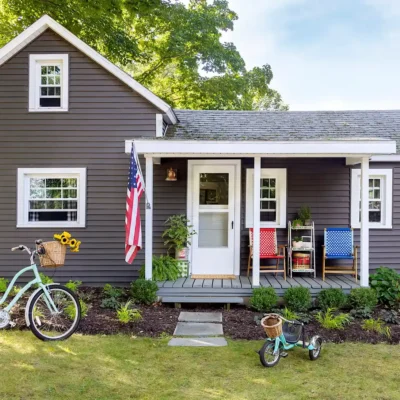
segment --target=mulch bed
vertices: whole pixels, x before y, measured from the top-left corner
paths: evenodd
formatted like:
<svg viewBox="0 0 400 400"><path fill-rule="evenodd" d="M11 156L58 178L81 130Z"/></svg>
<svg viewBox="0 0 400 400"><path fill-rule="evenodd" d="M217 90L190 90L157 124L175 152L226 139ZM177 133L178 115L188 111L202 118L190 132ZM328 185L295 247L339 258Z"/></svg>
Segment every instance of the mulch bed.
<svg viewBox="0 0 400 400"><path fill-rule="evenodd" d="M175 309L171 305L155 304L150 306L136 305L144 318L139 322L124 324L119 322L116 316L116 311L100 307L102 296L102 289L96 288L84 288L83 291L86 303L90 305L88 315L81 321L78 332L84 334L102 334L107 335L120 333L148 337L159 337L163 335L172 335L178 321L178 316L182 310L193 311L221 311L223 315L223 325L225 336L235 339L250 340L260 340L266 337L262 327L256 323L256 317L261 315L243 306L233 306L230 311L225 310L220 306L188 306L182 309ZM400 344L400 325L389 325L391 329L391 339L377 333L365 331L361 327L362 320L355 320L343 330L328 330L321 328L317 322L312 322L306 325L306 335L310 336L318 334L326 341L337 343L341 343L346 341L372 343L387 342L393 344ZM24 307L27 299L24 295L25 299L20 300L21 305L14 308L11 319L16 323L16 329L26 329L24 314Z"/></svg>

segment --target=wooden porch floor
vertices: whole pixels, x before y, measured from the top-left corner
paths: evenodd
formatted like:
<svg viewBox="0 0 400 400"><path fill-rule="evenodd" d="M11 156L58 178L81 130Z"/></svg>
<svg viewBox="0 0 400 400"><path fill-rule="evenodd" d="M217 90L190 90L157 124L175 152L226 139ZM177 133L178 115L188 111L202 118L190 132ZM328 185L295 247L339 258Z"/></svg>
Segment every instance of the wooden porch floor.
<svg viewBox="0 0 400 400"><path fill-rule="evenodd" d="M162 302L183 303L244 303L248 297L252 295L253 286L251 277L241 276L233 280L227 279L202 279L180 278L175 281L168 281L158 282L159 289L157 293ZM276 291L278 296L282 296L287 288L300 286L309 288L312 296L316 297L319 292L323 289L330 288L341 288L347 295L352 288L359 287L359 283L352 277L348 275L331 275L324 281L320 278L313 278L305 276L297 276L293 278L289 278L285 281L281 276L275 276L271 274L260 276L260 286L265 287L273 287Z"/></svg>

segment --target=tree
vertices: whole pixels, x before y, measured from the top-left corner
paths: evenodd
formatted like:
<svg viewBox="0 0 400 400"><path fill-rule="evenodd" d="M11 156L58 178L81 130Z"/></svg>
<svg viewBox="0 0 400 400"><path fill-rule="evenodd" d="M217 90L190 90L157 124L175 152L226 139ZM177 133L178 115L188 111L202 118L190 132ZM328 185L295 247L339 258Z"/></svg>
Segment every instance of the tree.
<svg viewBox="0 0 400 400"><path fill-rule="evenodd" d="M187 7L178 1L168 0L0 0L0 47L6 43L29 26L44 14L48 14L88 44L132 75L141 83L174 107L197 109L287 109L277 91L268 88L273 76L271 68L268 64L248 71L242 58L233 43L221 43L222 31L232 30L237 16L228 6L227 0L213 0L211 4L205 0L191 0Z"/></svg>

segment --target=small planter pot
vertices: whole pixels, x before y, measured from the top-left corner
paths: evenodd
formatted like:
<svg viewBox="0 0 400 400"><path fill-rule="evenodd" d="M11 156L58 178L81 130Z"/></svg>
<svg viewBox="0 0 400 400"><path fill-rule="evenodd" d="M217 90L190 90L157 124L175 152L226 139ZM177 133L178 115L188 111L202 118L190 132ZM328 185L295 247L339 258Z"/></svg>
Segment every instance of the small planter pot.
<svg viewBox="0 0 400 400"><path fill-rule="evenodd" d="M298 249L303 247L303 242L299 241L301 242L297 242L293 241L292 243L293 249Z"/></svg>
<svg viewBox="0 0 400 400"><path fill-rule="evenodd" d="M179 249L181 250L176 249L175 256L176 259L180 261L187 261L188 259L188 248L186 247L182 249Z"/></svg>
<svg viewBox="0 0 400 400"><path fill-rule="evenodd" d="M310 219L306 220L304 222L305 227L306 226L311 226L312 224L312 220Z"/></svg>

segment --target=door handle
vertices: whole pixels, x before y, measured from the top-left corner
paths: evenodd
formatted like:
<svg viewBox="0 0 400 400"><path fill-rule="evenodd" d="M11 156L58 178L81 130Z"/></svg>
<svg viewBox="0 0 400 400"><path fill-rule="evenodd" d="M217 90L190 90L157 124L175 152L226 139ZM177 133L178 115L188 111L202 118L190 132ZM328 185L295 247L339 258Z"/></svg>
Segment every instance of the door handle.
<svg viewBox="0 0 400 400"><path fill-rule="evenodd" d="M232 221L231 224L231 229L234 229L234 221Z"/></svg>

